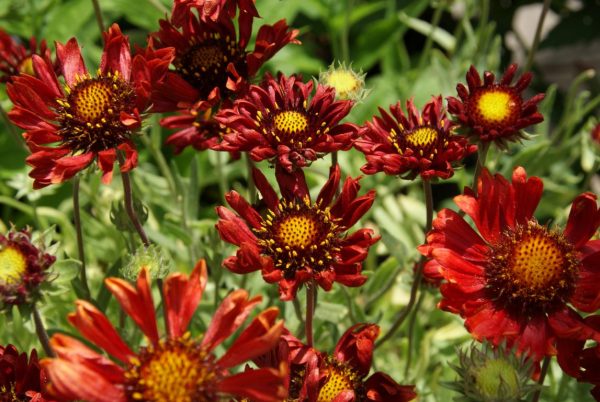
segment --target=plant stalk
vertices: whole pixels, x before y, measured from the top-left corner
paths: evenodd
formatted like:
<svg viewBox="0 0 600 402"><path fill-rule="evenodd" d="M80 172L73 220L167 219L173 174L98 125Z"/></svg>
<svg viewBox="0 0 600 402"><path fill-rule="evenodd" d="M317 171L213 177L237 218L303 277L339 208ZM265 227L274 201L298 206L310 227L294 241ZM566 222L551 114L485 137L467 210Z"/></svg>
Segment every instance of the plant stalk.
<svg viewBox="0 0 600 402"><path fill-rule="evenodd" d="M540 376L538 382L540 386L534 393L532 398L532 402L537 402L539 401L542 390L542 386L549 367L550 362L551 358L550 356L546 356L543 361Z"/></svg>
<svg viewBox="0 0 600 402"><path fill-rule="evenodd" d="M316 282L312 281L306 285L307 292L306 293L306 317L305 322L306 340L309 347L313 347L313 319L315 308L315 301L317 289L316 288Z"/></svg>
<svg viewBox="0 0 600 402"><path fill-rule="evenodd" d="M76 235L78 251L78 256L81 263L80 280L88 300L91 296L90 290L88 284L86 263L82 228L80 210L80 175L75 175L73 179L73 211L74 223L76 231Z"/></svg>
<svg viewBox="0 0 600 402"><path fill-rule="evenodd" d="M101 32L103 33L105 30L101 9L98 0L92 0L96 21Z"/></svg>
<svg viewBox="0 0 600 402"><path fill-rule="evenodd" d="M121 172L121 175L123 184L125 204L126 211L134 227L142 241L145 247L149 247L151 243L147 236L139 219L135 211L133 201L133 194L129 172ZM125 161L123 156L121 152L117 150L117 155L120 167L123 167Z"/></svg>
<svg viewBox="0 0 600 402"><path fill-rule="evenodd" d="M549 10L551 4L551 0L544 0L543 8L539 18L533 43L529 51L527 61L525 67L525 71L529 71L532 67L535 54L539 45L541 38L541 32L543 27L544 21Z"/></svg>
<svg viewBox="0 0 600 402"><path fill-rule="evenodd" d="M48 334L45 328L41 317L36 305L32 303L32 311L36 332L38 337L47 357L55 357L55 354L53 350L50 345L49 338Z"/></svg>

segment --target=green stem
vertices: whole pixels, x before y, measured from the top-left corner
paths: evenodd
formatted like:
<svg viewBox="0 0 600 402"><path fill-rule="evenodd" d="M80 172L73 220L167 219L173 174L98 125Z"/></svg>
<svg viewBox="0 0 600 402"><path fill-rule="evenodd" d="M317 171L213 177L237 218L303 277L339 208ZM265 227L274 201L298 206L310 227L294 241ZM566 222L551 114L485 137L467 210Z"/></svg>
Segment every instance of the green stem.
<svg viewBox="0 0 600 402"><path fill-rule="evenodd" d="M80 280L86 295L86 298L90 299L90 290L88 284L86 262L85 255L83 234L80 211L80 175L75 175L73 179L73 210L74 224L76 231L76 235L78 251L78 256L81 263Z"/></svg>
<svg viewBox="0 0 600 402"><path fill-rule="evenodd" d="M472 187L475 197L478 193L478 181L481 174L485 166L486 161L490 145L490 142L484 142L479 145L478 152L478 157L475 171L473 179Z"/></svg>
<svg viewBox="0 0 600 402"><path fill-rule="evenodd" d="M105 28L102 15L100 6L98 0L92 0L96 21L101 32L102 34L105 30Z"/></svg>
<svg viewBox="0 0 600 402"><path fill-rule="evenodd" d="M227 178L226 173L224 168L223 157L224 153L217 150L217 163L216 167L217 169L218 183L221 196L223 205L225 205L226 201L225 196L228 191L227 184Z"/></svg>
<svg viewBox="0 0 600 402"><path fill-rule="evenodd" d="M431 28L426 40L425 46L420 58L418 66L418 71L422 71L424 68L427 60L431 51L433 44L433 34L439 25L441 20L442 15L445 7L443 3L445 2L440 2L435 10L434 14L432 18Z"/></svg>
<svg viewBox="0 0 600 402"><path fill-rule="evenodd" d="M414 329L417 315L423 301L425 295L426 294L422 292L419 296L418 300L409 320L408 328L407 333L408 341L406 362L405 363L404 378L407 378L411 364L412 358L412 354L414 346Z"/></svg>
<svg viewBox="0 0 600 402"><path fill-rule="evenodd" d="M35 327L36 333L40 341L47 357L55 357L55 354L53 350L50 345L49 338L48 334L44 326L40 313L35 304L32 304L32 311Z"/></svg>
<svg viewBox="0 0 600 402"><path fill-rule="evenodd" d="M162 278L158 278L157 281L157 285L162 299L163 315L164 322L165 328L165 333L168 334L169 329L168 322L167 307L165 301L166 299L164 293L164 284Z"/></svg>
<svg viewBox="0 0 600 402"><path fill-rule="evenodd" d="M297 332L298 334L304 332L305 328L305 320L302 313L302 309L297 297L295 298L294 298L292 302L293 302L294 311L299 322L300 323Z"/></svg>
<svg viewBox="0 0 600 402"><path fill-rule="evenodd" d="M417 300L418 291L421 283L423 270L426 260L426 259L423 255L418 264L414 277L408 304L398 315L385 335L376 343L375 347L379 347L391 338L409 315ZM431 184L430 180L422 180L426 206L426 216L425 237L428 233L431 230L433 217L433 198Z"/></svg>
<svg viewBox="0 0 600 402"><path fill-rule="evenodd" d="M534 39L533 43L529 51L527 60L524 71L529 71L532 67L535 54L539 45L541 38L541 33L543 26L545 18L549 10L551 4L551 0L544 0L543 8L539 18Z"/></svg>
<svg viewBox="0 0 600 402"><path fill-rule="evenodd" d="M133 201L133 193L130 179L129 172L121 172L122 179L124 192L125 206L126 211L134 227L141 239L145 247L149 247L151 244L135 211ZM118 158L119 164L122 168L125 162L124 158L121 152L117 151Z"/></svg>
<svg viewBox="0 0 600 402"><path fill-rule="evenodd" d="M311 347L313 346L313 319L315 308L315 301L317 290L315 281L312 281L306 284L307 293L306 294L306 317L305 321L306 341L308 346Z"/></svg>
<svg viewBox="0 0 600 402"><path fill-rule="evenodd" d="M345 5L344 24L340 37L341 42L341 46L342 60L346 62L350 62L349 39L349 33L351 24L350 19L350 15L353 8L353 0L345 0Z"/></svg>
<svg viewBox="0 0 600 402"><path fill-rule="evenodd" d="M550 356L546 356L544 359L541 370L540 376L538 381L538 385L540 386L534 393L532 398L532 402L538 402L541 394L542 388L543 383L548 370L551 358Z"/></svg>
<svg viewBox="0 0 600 402"><path fill-rule="evenodd" d="M252 173L254 167L254 163L248 154L246 157L246 163L248 178L247 176L248 186L248 199L250 203L256 202L257 198L257 190L254 181Z"/></svg>

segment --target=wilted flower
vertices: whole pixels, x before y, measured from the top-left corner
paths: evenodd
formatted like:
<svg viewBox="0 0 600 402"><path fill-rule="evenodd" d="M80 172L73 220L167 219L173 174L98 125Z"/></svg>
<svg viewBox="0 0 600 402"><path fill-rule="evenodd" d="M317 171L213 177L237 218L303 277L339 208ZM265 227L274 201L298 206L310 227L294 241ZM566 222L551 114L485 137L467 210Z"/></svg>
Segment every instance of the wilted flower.
<svg viewBox="0 0 600 402"><path fill-rule="evenodd" d="M44 384L46 383L46 377L39 364L37 354L35 349L31 350L29 358L25 352L19 353L15 346L9 344L5 347L0 344L0 400L8 402L18 402L22 401L35 402L50 402L50 399L44 397L42 393Z"/></svg>
<svg viewBox="0 0 600 402"><path fill-rule="evenodd" d="M361 274L362 263L367 256L369 247L378 240L371 229L360 229L348 236L347 231L370 209L376 194L373 190L362 196L357 196L360 186L357 179L348 178L338 198L333 200L340 181L340 169L336 166L331 172L329 179L318 195L316 202L311 201L303 172L299 170L293 176L279 170L276 175L282 195L281 200L259 170L254 169L254 179L268 210L263 216L235 191L228 192L226 199L238 216L225 207L216 208L220 219L216 226L222 239L239 247L237 254L224 260L224 266L233 272L240 274L261 270L264 280L270 283L278 282L281 300L293 300L300 285L313 280L325 290L330 290L334 282L353 287L362 285L367 279Z"/></svg>
<svg viewBox="0 0 600 402"><path fill-rule="evenodd" d="M121 167L121 171L129 171L137 165L137 152L131 138L141 125L141 114L149 107L151 86L166 69L172 58L172 50L148 51L131 59L128 38L122 34L119 27L115 23L104 35L105 44L99 70L95 77L91 76L85 67L78 43L74 37L64 45L56 43L58 64L66 82L62 89L50 61L34 55L33 60L36 77L24 75L15 78L8 86L8 93L15 106L9 115L14 124L28 131L24 135L32 154L26 160L33 168L29 175L35 179L34 187L39 188L66 181L97 159L98 165L103 172L103 182L111 180L117 149L125 153L125 162Z"/></svg>
<svg viewBox="0 0 600 402"><path fill-rule="evenodd" d="M345 100L335 101L335 89L318 84L313 97L313 82L303 83L300 76L286 77L281 73L277 80L269 74L260 86L252 85L247 93L241 98L235 101L234 107L222 110L215 119L232 131L225 135L219 149L233 152L238 151L247 152L254 161L268 160L282 166L288 172L304 167L328 152L351 149L352 141L357 135L357 127L349 123L338 124L350 111L353 102Z"/></svg>
<svg viewBox="0 0 600 402"><path fill-rule="evenodd" d="M368 122L361 130L360 137L355 142L355 147L366 155L367 163L360 169L367 174L373 174L382 171L390 175L403 175L411 179L418 175L427 180L437 177L447 179L454 174L453 163L459 162L467 156L476 150L476 146L468 144L466 138L452 134L454 124L448 120L442 106L442 99L439 95L425 105L420 115L411 98L406 103L407 115L403 111L400 102L390 107L391 117L387 112L380 108L381 117L375 117L372 122Z"/></svg>
<svg viewBox="0 0 600 402"><path fill-rule="evenodd" d="M52 255L46 254L42 248L35 245L31 242L31 233L25 229L18 231L12 230L5 236L0 233L0 307L6 307L14 305L28 304L34 302L39 296L39 287L48 277L48 269L54 262L56 258Z"/></svg>
<svg viewBox="0 0 600 402"><path fill-rule="evenodd" d="M28 48L19 43L8 34L4 30L0 29L0 82L8 82L12 81L13 77L17 76L21 73L31 75L35 75L32 58L33 55L38 55L50 62L51 57L49 49L47 48L45 40L40 41L39 46L35 37L30 38Z"/></svg>
<svg viewBox="0 0 600 402"><path fill-rule="evenodd" d="M427 235L427 243L419 248L422 254L437 261L439 273L446 281L440 288L443 298L439 305L441 309L461 315L469 332L480 341L486 339L496 346L505 339L509 347L515 346L519 353L529 353L535 361L556 354L556 338L579 339L589 334L589 330L576 310L592 312L600 308L600 274L596 267L600 252L600 242L590 240L600 225L600 214L594 193L583 193L573 201L567 225L564 230L539 224L533 215L541 197L543 185L538 177L527 178L525 170L519 166L513 171L512 184L499 174L493 177L484 169L478 184L477 197L470 188L453 200L475 223L477 232L457 213L449 209L442 209L433 223L433 230Z"/></svg>
<svg viewBox="0 0 600 402"><path fill-rule="evenodd" d="M522 94L532 80L532 74L528 72L522 75L515 85L511 85L517 69L517 64L511 64L505 72L500 82L496 83L494 74L488 71L484 72L483 83L474 65L470 68L466 76L468 89L462 84L457 84L457 90L460 100L453 97L448 98L448 113L455 115L458 122L467 134L472 137L478 142L494 142L503 148L509 142L524 138L520 130L529 126L543 121L543 115L537 111L537 104L544 98L544 94L538 94L526 101L522 98Z"/></svg>
<svg viewBox="0 0 600 402"><path fill-rule="evenodd" d="M163 288L167 329L167 338L159 337L147 268L141 271L135 288L123 279L110 278L105 281L108 288L116 298L122 309L136 323L150 342L135 352L125 343L104 314L91 304L81 300L77 302L77 311L69 315L69 321L86 339L118 360L118 364L73 338L59 333L52 337L51 344L58 357L41 361L50 379L49 391L62 400L87 400L100 402L151 401L214 401L233 396L249 398L258 402L279 402L285 395L282 374L278 369L264 368L233 374L228 370L266 352L276 346L284 324L275 320L279 312L275 307L264 310L245 328L219 359L214 355L215 348L240 328L252 310L260 301L261 297L249 298L245 290L234 291L222 301L203 335L197 339L186 330L198 305L207 282L206 264L202 261L197 264L189 278L185 274L175 273L166 278Z"/></svg>

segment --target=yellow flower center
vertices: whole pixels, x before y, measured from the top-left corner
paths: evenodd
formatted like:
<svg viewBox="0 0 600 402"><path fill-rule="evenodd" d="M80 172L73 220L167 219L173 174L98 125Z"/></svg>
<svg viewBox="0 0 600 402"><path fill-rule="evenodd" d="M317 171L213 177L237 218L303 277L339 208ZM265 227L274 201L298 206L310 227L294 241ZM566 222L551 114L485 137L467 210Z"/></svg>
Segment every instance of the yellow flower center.
<svg viewBox="0 0 600 402"><path fill-rule="evenodd" d="M182 339L163 342L154 350L150 347L139 354L139 358L132 359L130 368L125 374L128 381L126 390L131 400L137 401L168 402L208 402L216 400L216 392L214 388L218 375L213 360L213 356L207 353L195 342L191 340L188 333Z"/></svg>
<svg viewBox="0 0 600 402"><path fill-rule="evenodd" d="M407 133L406 133L405 137L407 142L414 147L423 148L427 147L433 144L437 141L438 137L438 131L431 127L420 127L416 129Z"/></svg>
<svg viewBox="0 0 600 402"><path fill-rule="evenodd" d="M83 120L89 122L94 122L105 115L110 107L113 91L109 84L103 81L92 80L84 84L82 88L75 92L73 98L73 103L78 117Z"/></svg>
<svg viewBox="0 0 600 402"><path fill-rule="evenodd" d="M13 247L6 247L0 251L0 285L11 285L19 282L26 271L27 266L27 262L25 257L21 251Z"/></svg>
<svg viewBox="0 0 600 402"><path fill-rule="evenodd" d="M334 88L339 98L344 99L348 99L353 92L360 88L361 82L357 78L352 72L345 70L342 69L338 70L334 70L327 74L325 78L325 83L326 85Z"/></svg>
<svg viewBox="0 0 600 402"><path fill-rule="evenodd" d="M32 57L27 57L21 61L18 67L19 72L22 73L30 75L35 75L34 69L33 66Z"/></svg>
<svg viewBox="0 0 600 402"><path fill-rule="evenodd" d="M317 402L331 402L342 392L346 390L354 390L356 393L361 381L358 374L349 366L336 360L336 359L330 356L327 359L326 367L321 369L327 371L327 376L325 381L321 387L318 395ZM356 400L362 400L362 395L356 395Z"/></svg>
<svg viewBox="0 0 600 402"><path fill-rule="evenodd" d="M295 111L283 111L274 116L274 125L276 129L282 132L289 134L294 134L302 132L307 129L308 125L308 121L307 117L303 114L299 112Z"/></svg>
<svg viewBox="0 0 600 402"><path fill-rule="evenodd" d="M307 196L303 202L281 200L278 209L274 211L269 210L266 217L263 221L260 229L256 230L259 245L263 246L263 253L272 257L277 268L286 270L290 272L309 266L316 270L329 266L335 257L335 253L339 251L337 244L337 238L340 228L332 217L328 208L321 209L318 205L311 204Z"/></svg>
<svg viewBox="0 0 600 402"><path fill-rule="evenodd" d="M506 303L519 311L534 314L544 313L566 302L573 290L577 275L579 264L578 256L572 245L558 231L551 231L531 220L526 226L517 227L515 231L505 233L499 243L492 247L489 265L486 271L488 283L488 290L495 295L496 300Z"/></svg>
<svg viewBox="0 0 600 402"><path fill-rule="evenodd" d="M281 222L279 226L278 236L282 242L284 244L291 247L305 248L312 244L318 235L318 229L317 224L311 217L302 215L297 215L295 216L290 216Z"/></svg>
<svg viewBox="0 0 600 402"><path fill-rule="evenodd" d="M491 90L481 94L476 104L477 109L482 118L487 122L492 124L499 123L509 120L516 113L519 106L515 99L514 95L508 92L500 90Z"/></svg>

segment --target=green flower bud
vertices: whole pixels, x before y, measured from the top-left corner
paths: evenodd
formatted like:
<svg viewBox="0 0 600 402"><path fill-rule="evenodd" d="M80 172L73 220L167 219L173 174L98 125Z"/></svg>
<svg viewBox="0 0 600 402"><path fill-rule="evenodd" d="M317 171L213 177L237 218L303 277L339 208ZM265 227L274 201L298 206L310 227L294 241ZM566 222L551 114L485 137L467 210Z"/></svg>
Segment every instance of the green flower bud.
<svg viewBox="0 0 600 402"><path fill-rule="evenodd" d="M352 70L351 66L347 67L344 63L338 61L338 67L335 69L335 63L331 64L326 72L321 72L319 76L319 83L326 86L333 87L336 91L336 98L343 100L351 100L355 102L359 102L367 96L369 91L365 89L365 75L361 69L358 73Z"/></svg>
<svg viewBox="0 0 600 402"><path fill-rule="evenodd" d="M152 279L163 278L167 276L172 271L172 261L162 250L159 246L153 244L146 248L142 246L136 250L135 254L132 255L129 260L121 269L121 275L125 278L131 281L135 281L137 278L141 270L145 267L147 268Z"/></svg>

